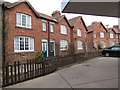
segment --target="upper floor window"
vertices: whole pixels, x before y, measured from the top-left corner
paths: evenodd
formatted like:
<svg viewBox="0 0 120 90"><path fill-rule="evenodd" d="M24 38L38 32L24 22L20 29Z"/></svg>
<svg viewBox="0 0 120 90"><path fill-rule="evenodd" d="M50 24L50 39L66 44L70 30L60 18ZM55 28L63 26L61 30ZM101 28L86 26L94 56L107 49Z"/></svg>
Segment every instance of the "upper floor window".
<svg viewBox="0 0 120 90"><path fill-rule="evenodd" d="M43 22L42 25L42 30L45 31L46 31L46 22Z"/></svg>
<svg viewBox="0 0 120 90"><path fill-rule="evenodd" d="M67 50L68 48L68 41L66 40L60 40L60 50Z"/></svg>
<svg viewBox="0 0 120 90"><path fill-rule="evenodd" d="M110 33L110 38L114 38L114 37L113 33Z"/></svg>
<svg viewBox="0 0 120 90"><path fill-rule="evenodd" d="M77 29L77 35L81 37L82 36L81 31L80 29Z"/></svg>
<svg viewBox="0 0 120 90"><path fill-rule="evenodd" d="M66 34L67 36L67 27L65 25L61 25L61 34Z"/></svg>
<svg viewBox="0 0 120 90"><path fill-rule="evenodd" d="M54 32L54 25L52 23L50 27L51 28L51 32Z"/></svg>
<svg viewBox="0 0 120 90"><path fill-rule="evenodd" d="M116 38L118 39L118 34L116 34Z"/></svg>
<svg viewBox="0 0 120 90"><path fill-rule="evenodd" d="M17 19L16 17L17 22L17 26L21 27L30 28L31 28L31 16L25 14L19 13L17 13Z"/></svg>
<svg viewBox="0 0 120 90"><path fill-rule="evenodd" d="M100 32L100 38L104 38L104 32Z"/></svg>
<svg viewBox="0 0 120 90"><path fill-rule="evenodd" d="M96 38L96 32L94 32L94 38Z"/></svg>
<svg viewBox="0 0 120 90"><path fill-rule="evenodd" d="M15 36L14 39L14 52L18 52L29 51L34 51L34 38L30 37L20 36Z"/></svg>
<svg viewBox="0 0 120 90"><path fill-rule="evenodd" d="M82 41L78 41L78 50L81 49L83 49L83 45Z"/></svg>

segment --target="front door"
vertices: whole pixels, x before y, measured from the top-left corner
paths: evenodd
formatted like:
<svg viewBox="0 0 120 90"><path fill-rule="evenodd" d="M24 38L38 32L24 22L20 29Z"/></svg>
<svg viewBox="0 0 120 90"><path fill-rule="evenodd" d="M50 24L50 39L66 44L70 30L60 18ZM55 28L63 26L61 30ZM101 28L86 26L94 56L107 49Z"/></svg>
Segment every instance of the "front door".
<svg viewBox="0 0 120 90"><path fill-rule="evenodd" d="M54 40L50 40L50 57L54 57L55 55L54 56L55 50Z"/></svg>
<svg viewBox="0 0 120 90"><path fill-rule="evenodd" d="M42 39L42 49L43 57L46 58L47 58L47 40L46 39Z"/></svg>

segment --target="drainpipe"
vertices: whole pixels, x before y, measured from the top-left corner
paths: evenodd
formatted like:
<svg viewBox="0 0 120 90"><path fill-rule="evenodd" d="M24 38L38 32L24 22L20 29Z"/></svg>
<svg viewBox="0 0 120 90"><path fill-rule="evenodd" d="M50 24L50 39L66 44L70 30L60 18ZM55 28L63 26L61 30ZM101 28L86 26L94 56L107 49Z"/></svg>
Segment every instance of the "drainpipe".
<svg viewBox="0 0 120 90"><path fill-rule="evenodd" d="M50 21L48 19L48 57L50 57Z"/></svg>
<svg viewBox="0 0 120 90"><path fill-rule="evenodd" d="M110 25L105 25L107 26L107 30L108 38L108 48L110 46L109 37L109 33L108 26Z"/></svg>
<svg viewBox="0 0 120 90"><path fill-rule="evenodd" d="M3 57L2 52L2 2L0 5L0 71L2 68L2 55ZM0 81L1 81L1 80L0 79Z"/></svg>
<svg viewBox="0 0 120 90"><path fill-rule="evenodd" d="M2 23L3 21L3 28L2 26L3 30L2 34L3 46L2 44L3 48L3 50L2 48L3 52L2 55L3 53L3 59L2 57L4 63L5 61L5 8L4 4L2 5L3 11L3 18Z"/></svg>

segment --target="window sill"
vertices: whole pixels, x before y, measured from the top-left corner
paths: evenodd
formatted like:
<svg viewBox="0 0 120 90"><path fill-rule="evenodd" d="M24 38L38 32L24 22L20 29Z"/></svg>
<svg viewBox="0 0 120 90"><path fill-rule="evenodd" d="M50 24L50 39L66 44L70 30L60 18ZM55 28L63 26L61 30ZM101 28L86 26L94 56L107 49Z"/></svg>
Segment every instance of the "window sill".
<svg viewBox="0 0 120 90"><path fill-rule="evenodd" d="M61 50L59 51L65 52L68 50Z"/></svg>
<svg viewBox="0 0 120 90"><path fill-rule="evenodd" d="M19 28L26 29L33 30L33 28L22 27L20 26L15 26L15 28Z"/></svg>
<svg viewBox="0 0 120 90"><path fill-rule="evenodd" d="M55 34L55 32L51 32L49 33Z"/></svg>
<svg viewBox="0 0 120 90"><path fill-rule="evenodd" d="M47 31L43 31L42 29L42 32L46 32L47 34Z"/></svg>
<svg viewBox="0 0 120 90"><path fill-rule="evenodd" d="M61 35L63 35L67 36L67 34L62 34L61 32Z"/></svg>
<svg viewBox="0 0 120 90"><path fill-rule="evenodd" d="M83 48L79 48L78 50L83 50Z"/></svg>
<svg viewBox="0 0 120 90"><path fill-rule="evenodd" d="M36 53L36 51L24 51L22 52L13 52L13 54L17 54L26 53Z"/></svg>

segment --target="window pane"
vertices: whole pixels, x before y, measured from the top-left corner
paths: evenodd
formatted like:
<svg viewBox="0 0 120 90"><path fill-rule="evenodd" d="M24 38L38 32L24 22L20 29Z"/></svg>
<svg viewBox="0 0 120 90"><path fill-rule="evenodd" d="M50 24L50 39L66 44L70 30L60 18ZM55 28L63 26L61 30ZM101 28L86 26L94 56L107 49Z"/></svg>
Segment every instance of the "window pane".
<svg viewBox="0 0 120 90"><path fill-rule="evenodd" d="M15 37L14 40L14 50L19 50L19 37Z"/></svg>
<svg viewBox="0 0 120 90"><path fill-rule="evenodd" d="M21 14L19 13L17 13L17 25L21 25Z"/></svg>
<svg viewBox="0 0 120 90"><path fill-rule="evenodd" d="M51 25L51 32L55 32L52 30L54 29L53 25Z"/></svg>
<svg viewBox="0 0 120 90"><path fill-rule="evenodd" d="M27 14L27 27L31 27L31 16L28 16Z"/></svg>
<svg viewBox="0 0 120 90"><path fill-rule="evenodd" d="M100 37L103 38L104 38L104 32L100 32Z"/></svg>
<svg viewBox="0 0 120 90"><path fill-rule="evenodd" d="M30 50L34 50L34 39L32 38L30 38Z"/></svg>
<svg viewBox="0 0 120 90"><path fill-rule="evenodd" d="M42 24L43 31L46 31L46 23L44 21Z"/></svg>
<svg viewBox="0 0 120 90"><path fill-rule="evenodd" d="M24 38L21 38L20 36L20 50L24 50Z"/></svg>
<svg viewBox="0 0 120 90"><path fill-rule="evenodd" d="M78 36L81 36L81 30L79 29L77 29Z"/></svg>
<svg viewBox="0 0 120 90"><path fill-rule="evenodd" d="M25 38L25 50L29 50L29 45L28 38Z"/></svg>
<svg viewBox="0 0 120 90"><path fill-rule="evenodd" d="M67 50L68 48L68 41L66 40L61 40L60 43L60 50Z"/></svg>
<svg viewBox="0 0 120 90"><path fill-rule="evenodd" d="M26 15L22 15L22 26L26 26Z"/></svg>
<svg viewBox="0 0 120 90"><path fill-rule="evenodd" d="M67 34L67 27L65 25L61 25L61 34Z"/></svg>
<svg viewBox="0 0 120 90"><path fill-rule="evenodd" d="M78 49L83 49L82 42L83 41L78 41Z"/></svg>

